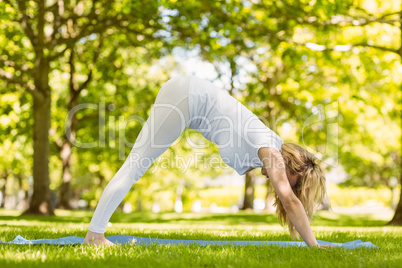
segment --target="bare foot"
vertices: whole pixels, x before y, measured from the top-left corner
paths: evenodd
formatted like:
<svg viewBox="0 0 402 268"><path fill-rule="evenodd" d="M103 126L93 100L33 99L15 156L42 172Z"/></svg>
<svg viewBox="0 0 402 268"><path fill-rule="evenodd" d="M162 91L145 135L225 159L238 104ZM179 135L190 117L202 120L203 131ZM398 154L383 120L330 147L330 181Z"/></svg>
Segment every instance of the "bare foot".
<svg viewBox="0 0 402 268"><path fill-rule="evenodd" d="M96 233L89 231L88 231L83 242L83 244L96 245L100 245L115 246L115 244L110 241L106 239L103 233Z"/></svg>

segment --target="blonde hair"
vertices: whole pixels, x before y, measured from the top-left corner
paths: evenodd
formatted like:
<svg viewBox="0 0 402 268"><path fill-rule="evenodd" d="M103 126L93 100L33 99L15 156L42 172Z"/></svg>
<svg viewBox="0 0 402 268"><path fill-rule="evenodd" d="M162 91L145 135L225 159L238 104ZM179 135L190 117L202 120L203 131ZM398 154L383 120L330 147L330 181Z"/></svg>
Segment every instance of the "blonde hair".
<svg viewBox="0 0 402 268"><path fill-rule="evenodd" d="M287 142L282 144L281 150L282 156L284 159L286 167L291 174L294 175L298 174L299 179L295 186L292 187L293 192L301 202L306 212L309 221L311 222L315 205L321 203L325 196L326 192L326 180L323 172L318 164L315 156L296 143ZM287 215L285 210L276 192L274 195L276 209L276 213L278 216L279 223L283 226L288 225L291 237L294 240L299 237L297 231Z"/></svg>

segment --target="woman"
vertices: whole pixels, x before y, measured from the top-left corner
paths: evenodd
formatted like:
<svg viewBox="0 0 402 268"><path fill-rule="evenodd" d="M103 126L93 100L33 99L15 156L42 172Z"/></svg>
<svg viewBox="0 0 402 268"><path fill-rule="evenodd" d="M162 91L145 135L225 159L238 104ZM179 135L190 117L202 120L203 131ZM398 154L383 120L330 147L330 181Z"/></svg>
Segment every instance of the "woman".
<svg viewBox="0 0 402 268"><path fill-rule="evenodd" d="M129 156L103 192L93 216L84 243L91 244L113 244L105 238L104 234L108 222L112 214L128 192L132 185L146 172L157 157L167 150L180 135L186 127L199 131L207 139L219 146L219 151L223 161L234 169L240 174L244 174L255 168L260 167L263 175L270 179L276 194L277 213L281 224L287 224L293 239L299 233L309 247L319 246L310 227L309 221L312 217L314 203L321 202L325 192L325 178L320 168L315 162L314 156L295 143L283 143L280 137L267 127L249 110L225 91L217 88L210 82L192 76L180 76L170 80L162 86L157 96L149 118L144 125L135 143Z"/></svg>

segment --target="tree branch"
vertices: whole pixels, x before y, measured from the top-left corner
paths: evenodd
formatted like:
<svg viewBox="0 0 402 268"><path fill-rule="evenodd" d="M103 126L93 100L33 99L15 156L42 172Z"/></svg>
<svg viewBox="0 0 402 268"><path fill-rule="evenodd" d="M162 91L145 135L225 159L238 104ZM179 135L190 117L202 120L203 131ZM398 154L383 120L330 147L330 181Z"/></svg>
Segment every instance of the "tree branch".
<svg viewBox="0 0 402 268"><path fill-rule="evenodd" d="M395 53L399 54L398 53L398 50L390 48L374 45L370 45L366 43L356 43L358 44L353 44L352 47L368 47L378 49L384 51Z"/></svg>
<svg viewBox="0 0 402 268"><path fill-rule="evenodd" d="M38 36L37 42L40 47L40 49L42 49L44 44L45 38L44 28L45 26L45 17L46 7L45 2L47 1L38 1L38 15L37 32Z"/></svg>
<svg viewBox="0 0 402 268"><path fill-rule="evenodd" d="M18 66L15 62L8 60L4 60L0 58L0 63L1 63L5 66L14 68L14 69L19 71L25 73L30 70L31 70L28 66L27 64L19 65Z"/></svg>
<svg viewBox="0 0 402 268"><path fill-rule="evenodd" d="M348 51L355 47L368 47L378 49L383 51L395 53L402 56L402 44L400 49L396 49L364 43L351 44L345 45L337 45L331 48L326 46L312 43L300 43L293 41L291 37L285 35L281 35L280 32L276 32L268 28L264 24L260 24L256 26L250 26L235 18L230 16L223 11L218 8L214 7L208 2L203 0L203 4L207 6L212 12L215 12L221 15L226 19L239 26L246 30L248 29L256 31L263 32L270 34L270 36L275 37L278 41L282 42L286 42L298 45L304 46L313 50L320 51ZM305 18L289 16L288 14L281 13L288 18L293 19L301 23L305 22L314 25L319 26L334 25L338 25L343 20L333 21L333 18L324 22L318 22L315 17L309 17L313 19L306 20ZM401 16L400 20L395 20L395 22L402 22L402 10L401 11L389 13L385 14L378 18L373 18L373 16L370 18L364 18L366 24L377 21L378 22L384 22L386 17L395 15L400 14ZM353 20L359 17L346 17L351 20L350 23L353 24ZM261 7L266 7L266 5L262 4L256 4ZM307 13L302 10L302 14ZM364 26L362 24L354 26ZM294 8L293 5L289 7ZM341 17L345 18L345 16ZM386 22L390 22L389 20Z"/></svg>
<svg viewBox="0 0 402 268"><path fill-rule="evenodd" d="M395 26L395 23L401 23L402 21L399 19L390 20L385 18L388 16L394 15L402 13L402 11L394 12L395 13L386 14L380 17L371 16L367 17L356 16L340 15L336 15L331 17L331 19L323 21L324 22L319 22L316 16L293 18L300 23L309 24L316 26L342 26L340 27L355 26L362 27L376 22L383 23Z"/></svg>
<svg viewBox="0 0 402 268"><path fill-rule="evenodd" d="M372 23L378 22L379 23L383 23L395 26L395 23L401 23L402 21L398 19L393 20L385 19L388 15L389 16L402 13L402 11L393 13L389 14L386 14L380 17L376 17L372 16L368 17L360 17L346 16L340 15L332 17L331 19L323 22L322 25L339 25L343 23L343 24L345 24L340 26L358 26L360 27L368 25Z"/></svg>
<svg viewBox="0 0 402 268"><path fill-rule="evenodd" d="M60 153L64 143L63 142L60 138L59 139L53 140L52 139L53 143L57 149L59 153Z"/></svg>
<svg viewBox="0 0 402 268"><path fill-rule="evenodd" d="M48 44L49 46L49 50L53 50L53 48L57 45L57 41L56 34L58 33L58 29L61 27L62 23L62 19L64 12L64 1L58 0L56 0L55 4L48 9L51 10L51 11L54 17L52 25L53 32L50 36Z"/></svg>
<svg viewBox="0 0 402 268"><path fill-rule="evenodd" d="M401 23L399 28L400 36L400 42L401 40L400 47L398 53L401 58L402 61L402 23ZM400 14L400 18L402 21L402 11ZM402 179L402 174L401 176L401 181ZM402 120L401 123L402 125Z"/></svg>
<svg viewBox="0 0 402 268"><path fill-rule="evenodd" d="M29 19L26 12L26 5L25 1L18 1L18 8L21 14L21 18L19 20L23 29L24 29L25 34L27 35L31 42L34 47L36 46L37 40L36 36L30 24Z"/></svg>
<svg viewBox="0 0 402 268"><path fill-rule="evenodd" d="M60 40L70 40L74 42L80 39L75 37L80 34L75 34L71 32L68 35L73 37L69 38L65 38L61 37L56 39L56 34L58 33L58 29L63 25L69 25L68 23L70 22L72 27L74 27L79 19L86 18L89 22L82 27L87 29L88 25L93 25L92 21L98 18L97 17L95 6L98 0L93 0L91 9L89 13L84 15L79 15L75 13L73 9L64 6L64 1L60 0L56 0L58 1L56 7L52 9L54 14L55 18L53 22L53 30L52 34L50 38L49 47L50 50L58 44ZM65 18L63 17L64 13L68 13L68 17Z"/></svg>
<svg viewBox="0 0 402 268"><path fill-rule="evenodd" d="M383 51L395 53L399 55L398 50L390 48L374 45L370 45L366 43L349 44L345 45L337 45L333 47L326 47L326 46L313 43L309 42L307 43L303 43L293 42L294 44L304 46L312 50L319 51L349 51L354 47L368 47L378 49Z"/></svg>
<svg viewBox="0 0 402 268"><path fill-rule="evenodd" d="M280 32L275 31L271 29L270 29L263 24L253 25L247 22L244 22L225 12L219 8L212 6L210 2L203 0L202 1L203 5L213 12L220 14L224 19L231 22L236 25L240 26L242 28L246 31L253 32L257 30L262 32L266 34L270 34L270 36L275 38L279 41L286 41L286 38L282 38Z"/></svg>
<svg viewBox="0 0 402 268"><path fill-rule="evenodd" d="M34 85L31 85L23 80L22 78L14 75L2 69L0 69L0 79L4 80L8 83L17 84L21 86L26 89L26 91L30 93L35 97L40 97L40 94L36 89Z"/></svg>
<svg viewBox="0 0 402 268"><path fill-rule="evenodd" d="M100 36L99 44L94 54L91 65L90 70L88 74L87 79L83 84L81 84L78 90L78 94L84 89L87 87L90 82L91 81L94 67L96 64L100 54L101 49L103 46L103 36Z"/></svg>
<svg viewBox="0 0 402 268"><path fill-rule="evenodd" d="M80 94L83 89L87 88L87 87L92 79L94 66L95 66L100 53L100 51L103 45L103 38L101 35L99 42L99 44L94 54L91 62L89 65L89 71L87 77L87 79L80 85L78 85L78 83L75 79L75 56L74 58L75 53L73 49L71 49L70 60L69 59L70 71L70 81L69 85L70 91L70 100L68 104L69 109L71 109L75 104Z"/></svg>
<svg viewBox="0 0 402 268"><path fill-rule="evenodd" d="M49 56L48 57L49 61L51 61L55 60L64 55L67 50L71 48L67 45L66 46L63 50L59 52L53 53Z"/></svg>
<svg viewBox="0 0 402 268"><path fill-rule="evenodd" d="M9 0L3 0L12 7L15 8L14 4Z"/></svg>
<svg viewBox="0 0 402 268"><path fill-rule="evenodd" d="M111 27L115 27L124 30L129 33L140 34L148 38L159 39L151 34L147 34L143 32L133 29L128 26L124 25L125 18L118 19L114 17L98 19L94 25L93 22L95 20L91 20L86 24L82 26L80 31L73 37L65 38L61 38L61 43L70 46L75 43L79 40L91 34L104 34L105 30ZM51 57L54 59L63 54L66 51L62 51L62 52ZM155 31L160 28L154 28ZM68 48L64 49L67 50Z"/></svg>
<svg viewBox="0 0 402 268"><path fill-rule="evenodd" d="M341 14L332 16L330 19L320 22L317 16L309 14L302 8L282 2L286 5L286 9L277 5L275 1L271 4L276 7L275 12L277 14L279 14L286 19L290 20L294 20L302 24L309 24L317 27L330 26L339 26L343 27L350 26L357 26L361 27L375 22L384 23L395 26L395 23L402 23L402 19L387 19L387 17L402 14L402 9L401 11L386 13L379 17L369 13L365 10L361 10L367 15L365 16L355 16L345 15ZM266 4L261 3L255 5L263 9L268 9L273 7ZM285 12L285 10L289 12Z"/></svg>

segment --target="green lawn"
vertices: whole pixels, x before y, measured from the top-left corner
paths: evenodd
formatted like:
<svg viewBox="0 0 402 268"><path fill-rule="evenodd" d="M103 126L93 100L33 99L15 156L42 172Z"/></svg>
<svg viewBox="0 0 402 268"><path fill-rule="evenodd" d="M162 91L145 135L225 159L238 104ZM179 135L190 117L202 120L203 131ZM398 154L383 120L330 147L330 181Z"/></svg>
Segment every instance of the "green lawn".
<svg viewBox="0 0 402 268"><path fill-rule="evenodd" d="M318 239L334 242L345 242L359 239L372 242L380 248L379 250L362 248L350 250L337 248L326 250L294 247L258 246L139 246L128 245L113 247L96 247L80 245L66 246L34 245L0 245L0 267L22 267L39 266L64 267L223 267L402 267L402 227L383 227L388 219L375 217L371 215L337 215L327 212L319 212L313 220L313 229ZM185 213L181 214L169 213L154 214L150 213L114 214L111 220L112 226L108 228L106 235L126 234L145 237L214 240L290 240L289 233L277 224L276 216L271 214L257 214L241 212L237 214L201 214ZM0 210L0 240L9 241L19 234L28 239L55 238L66 236L84 236L92 213L85 211L56 211L57 217L19 217L18 212Z"/></svg>

